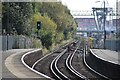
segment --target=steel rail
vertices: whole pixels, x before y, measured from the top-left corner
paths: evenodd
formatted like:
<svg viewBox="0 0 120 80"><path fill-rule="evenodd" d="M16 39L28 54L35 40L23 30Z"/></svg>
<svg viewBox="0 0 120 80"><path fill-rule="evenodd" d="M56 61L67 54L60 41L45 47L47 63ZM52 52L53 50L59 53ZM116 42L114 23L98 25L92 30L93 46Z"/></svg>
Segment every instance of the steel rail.
<svg viewBox="0 0 120 80"><path fill-rule="evenodd" d="M106 79L111 80L110 78L100 73L93 69L88 65L86 61L86 56L85 58L86 54L86 48L84 48L83 61L86 67L88 68L95 73L102 77ZM87 47L86 45L85 47Z"/></svg>
<svg viewBox="0 0 120 80"><path fill-rule="evenodd" d="M63 54L65 54L65 53L67 50L67 48L57 56L52 62L50 66L50 68L52 72L57 78L61 80L66 79L70 80L69 79L69 78L60 71L57 66L58 61Z"/></svg>
<svg viewBox="0 0 120 80"><path fill-rule="evenodd" d="M29 66L28 67L28 63L27 65L24 60L25 56L28 56L26 55L31 54L35 52L41 50L39 49L35 49L35 50L25 53L21 58L22 64L26 66L24 67L26 67L32 71L46 78L51 79L52 79L52 78L41 73L35 70Z"/></svg>
<svg viewBox="0 0 120 80"><path fill-rule="evenodd" d="M72 64L72 60L76 52L79 47L80 46L78 46L73 53L70 54L66 60L66 65L69 70L81 79L89 79L83 75L73 68Z"/></svg>
<svg viewBox="0 0 120 80"><path fill-rule="evenodd" d="M70 43L68 43L66 44L60 48L57 49L50 53L39 59L32 65L32 69L34 69L35 66L42 60L55 52L61 49L61 48L66 46L70 44ZM72 43L73 42L75 41L70 42Z"/></svg>

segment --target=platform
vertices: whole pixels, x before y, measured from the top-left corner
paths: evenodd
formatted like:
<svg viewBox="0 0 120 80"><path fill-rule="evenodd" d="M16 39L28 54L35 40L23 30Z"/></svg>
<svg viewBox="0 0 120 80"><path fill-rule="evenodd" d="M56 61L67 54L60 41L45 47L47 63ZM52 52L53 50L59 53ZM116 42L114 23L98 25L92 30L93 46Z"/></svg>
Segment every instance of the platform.
<svg viewBox="0 0 120 80"><path fill-rule="evenodd" d="M26 67L25 67L21 61L21 59L22 55L29 51L35 50L33 49L11 49L13 50L4 51L2 54L2 76L3 80L6 79L4 80L8 79L9 80L15 78L15 79L19 78L22 79L20 78L24 79L22 78L28 78L28 80L30 79L31 80L31 79L34 80L34 78L39 78L39 80L43 80L46 79L42 76L37 74Z"/></svg>
<svg viewBox="0 0 120 80"><path fill-rule="evenodd" d="M109 50L99 49L91 49L92 53L97 57L103 60L111 63L120 65L120 54L118 52Z"/></svg>

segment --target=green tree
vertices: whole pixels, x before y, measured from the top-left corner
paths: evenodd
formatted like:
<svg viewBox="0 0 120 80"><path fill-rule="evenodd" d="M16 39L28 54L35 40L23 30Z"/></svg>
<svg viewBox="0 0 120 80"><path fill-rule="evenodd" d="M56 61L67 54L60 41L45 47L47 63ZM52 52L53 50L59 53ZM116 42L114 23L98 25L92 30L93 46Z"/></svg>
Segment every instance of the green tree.
<svg viewBox="0 0 120 80"><path fill-rule="evenodd" d="M30 33L30 22L31 16L33 13L32 7L33 7L31 3L25 2L19 3L21 2L4 2L3 4L3 8L2 17L3 15L2 20L2 25L3 27L2 28L6 30L7 33L12 33L13 32L13 28L15 28L18 34L28 34L29 31Z"/></svg>
<svg viewBox="0 0 120 80"><path fill-rule="evenodd" d="M57 25L57 31L58 33L65 32L63 31L67 28L68 29L73 29L72 33L74 33L76 29L77 26L75 25L75 21L70 13L69 9L65 6L63 5L61 4L63 3L57 2L55 3L43 3L41 6L43 7L40 9L40 13L45 14L43 13L47 13L50 18L54 20L54 21ZM67 30L70 31L72 30Z"/></svg>
<svg viewBox="0 0 120 80"><path fill-rule="evenodd" d="M47 32L43 30L40 31L41 37L42 45L48 49L50 49L50 45L51 47L54 41L54 37L52 33L53 32Z"/></svg>
<svg viewBox="0 0 120 80"><path fill-rule="evenodd" d="M43 45L44 46L49 50L53 43L59 43L63 40L66 39L70 39L74 34L76 30L76 26L77 27L74 19L70 13L70 10L60 2L53 3L49 2L51 3L42 2L44 3L35 2L31 3L25 2L19 3L21 2L6 2L2 3L2 10L3 8L2 15L2 28L6 30L7 33L11 33L13 32L13 28L15 28L18 34L18 35L23 34L25 34L29 36L32 34L30 33L35 34L37 31ZM38 32L37 27L37 21L40 21L41 23L41 28Z"/></svg>
<svg viewBox="0 0 120 80"><path fill-rule="evenodd" d="M55 39L56 43L60 43L64 38L64 34L61 32L57 33L56 32Z"/></svg>

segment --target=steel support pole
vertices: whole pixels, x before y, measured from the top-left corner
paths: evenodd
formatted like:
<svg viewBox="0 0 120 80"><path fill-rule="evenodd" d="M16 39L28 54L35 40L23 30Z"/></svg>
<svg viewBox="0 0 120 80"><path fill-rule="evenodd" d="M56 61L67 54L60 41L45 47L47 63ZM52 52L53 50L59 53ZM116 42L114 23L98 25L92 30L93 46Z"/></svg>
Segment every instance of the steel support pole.
<svg viewBox="0 0 120 80"><path fill-rule="evenodd" d="M104 50L105 48L105 44L106 36L105 23L106 15L105 4L105 0L104 2L104 21L103 25L104 29Z"/></svg>

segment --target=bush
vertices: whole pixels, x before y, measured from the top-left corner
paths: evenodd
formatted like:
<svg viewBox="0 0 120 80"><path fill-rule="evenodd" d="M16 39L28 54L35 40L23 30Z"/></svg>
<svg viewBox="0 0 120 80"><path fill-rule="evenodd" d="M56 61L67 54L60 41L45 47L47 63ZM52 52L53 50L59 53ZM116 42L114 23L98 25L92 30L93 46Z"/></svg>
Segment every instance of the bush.
<svg viewBox="0 0 120 80"><path fill-rule="evenodd" d="M32 41L32 48L42 48L41 41L40 40L36 40L35 37Z"/></svg>

